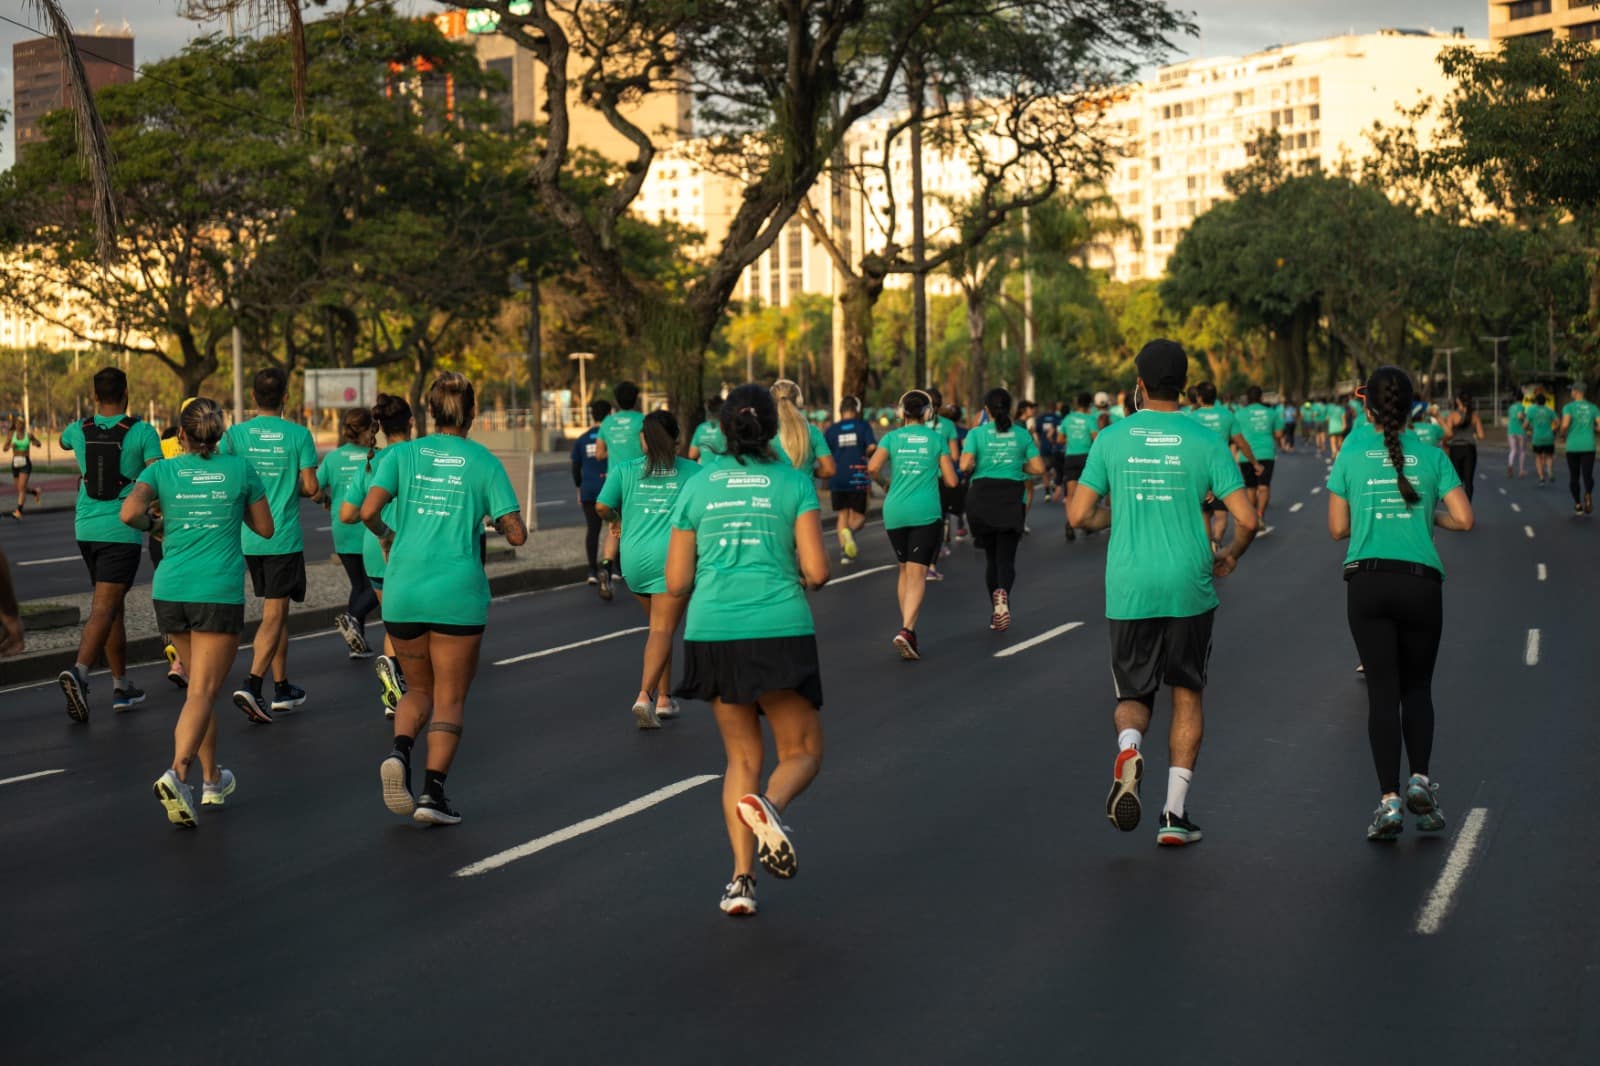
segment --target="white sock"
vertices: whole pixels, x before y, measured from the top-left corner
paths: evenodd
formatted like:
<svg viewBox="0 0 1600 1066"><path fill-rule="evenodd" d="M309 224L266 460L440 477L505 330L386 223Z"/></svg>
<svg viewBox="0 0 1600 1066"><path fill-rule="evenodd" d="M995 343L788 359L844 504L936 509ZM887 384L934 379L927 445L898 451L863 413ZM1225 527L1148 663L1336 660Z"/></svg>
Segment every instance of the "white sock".
<svg viewBox="0 0 1600 1066"><path fill-rule="evenodd" d="M112 676L114 691L120 691L126 688L126 681L125 677Z"/></svg>
<svg viewBox="0 0 1600 1066"><path fill-rule="evenodd" d="M1139 749L1142 742L1142 733L1135 729L1130 728L1119 731L1118 742L1119 752L1130 748Z"/></svg>
<svg viewBox="0 0 1600 1066"><path fill-rule="evenodd" d="M90 665L82 663L75 663L74 667L80 678L86 681L91 669Z"/></svg>
<svg viewBox="0 0 1600 1066"><path fill-rule="evenodd" d="M1185 813L1185 806L1188 789L1192 779L1192 770L1173 767L1169 769L1167 799L1164 807L1165 811L1181 816Z"/></svg>

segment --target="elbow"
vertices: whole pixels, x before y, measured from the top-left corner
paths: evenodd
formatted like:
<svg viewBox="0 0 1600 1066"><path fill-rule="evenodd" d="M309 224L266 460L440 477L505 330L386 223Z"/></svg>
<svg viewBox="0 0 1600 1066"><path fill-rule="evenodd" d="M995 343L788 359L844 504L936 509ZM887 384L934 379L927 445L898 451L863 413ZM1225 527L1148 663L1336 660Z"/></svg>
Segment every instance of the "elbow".
<svg viewBox="0 0 1600 1066"><path fill-rule="evenodd" d="M1260 524L1259 515L1253 510L1249 510L1245 513L1233 515L1235 522L1241 533L1254 537L1259 532Z"/></svg>
<svg viewBox="0 0 1600 1066"><path fill-rule="evenodd" d="M524 545L527 541L528 536L526 527L518 522L515 526L506 532L505 537L506 541L513 547L519 547Z"/></svg>
<svg viewBox="0 0 1600 1066"><path fill-rule="evenodd" d="M369 503L363 502L358 512L357 518L361 523L370 525L379 515L381 509Z"/></svg>
<svg viewBox="0 0 1600 1066"><path fill-rule="evenodd" d="M1469 532L1473 530L1475 526L1475 515L1469 508L1464 515L1458 516L1457 520L1460 532Z"/></svg>
<svg viewBox="0 0 1600 1066"><path fill-rule="evenodd" d="M826 585L832 576L828 565L825 561L820 564L805 568L804 575L808 587L813 590L820 589Z"/></svg>

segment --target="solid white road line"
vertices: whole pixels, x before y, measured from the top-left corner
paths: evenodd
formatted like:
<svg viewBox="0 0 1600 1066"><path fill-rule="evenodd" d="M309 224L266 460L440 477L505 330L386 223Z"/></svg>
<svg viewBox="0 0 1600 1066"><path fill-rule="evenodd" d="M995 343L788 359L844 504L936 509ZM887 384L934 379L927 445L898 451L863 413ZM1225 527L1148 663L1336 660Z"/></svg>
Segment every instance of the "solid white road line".
<svg viewBox="0 0 1600 1066"><path fill-rule="evenodd" d="M604 813L532 840L456 870L452 876L462 878L479 875L499 868L643 811L704 784L721 779L719 775L706 774L688 778L654 791Z"/></svg>
<svg viewBox="0 0 1600 1066"><path fill-rule="evenodd" d="M0 786L18 783L59 774L66 773L66 769L52 769L6 778L0 780Z"/></svg>
<svg viewBox="0 0 1600 1066"><path fill-rule="evenodd" d="M1547 571L1546 564L1540 563L1537 566L1537 579L1542 582L1547 581Z"/></svg>
<svg viewBox="0 0 1600 1066"><path fill-rule="evenodd" d="M1517 513L1521 513L1521 508L1519 504L1513 502L1509 505L1513 511Z"/></svg>
<svg viewBox="0 0 1600 1066"><path fill-rule="evenodd" d="M1436 884L1419 914L1416 925L1416 932L1422 935L1431 935L1439 931L1452 906L1463 879L1476 852L1487 814L1486 808L1475 808L1469 811Z"/></svg>
<svg viewBox="0 0 1600 1066"><path fill-rule="evenodd" d="M994 653L995 658L1009 657L1071 631L1081 627L1084 623L1075 621L1054 628L1018 644L1000 650Z"/></svg>
<svg viewBox="0 0 1600 1066"><path fill-rule="evenodd" d="M81 561L82 555L70 555L68 556L22 561L15 563L16 566L21 567L54 564L73 561Z"/></svg>
<svg viewBox="0 0 1600 1066"><path fill-rule="evenodd" d="M492 665L501 666L519 663L615 639L648 631L649 626L636 626L588 639L496 661Z"/></svg>
<svg viewBox="0 0 1600 1066"><path fill-rule="evenodd" d="M897 564L889 564L853 572L845 576L830 580L828 585L823 587L823 591L830 587L881 572L896 569Z"/></svg>
<svg viewBox="0 0 1600 1066"><path fill-rule="evenodd" d="M1303 502L1298 502L1298 501L1289 508L1289 513L1295 513L1300 511L1304 506Z"/></svg>
<svg viewBox="0 0 1600 1066"><path fill-rule="evenodd" d="M1533 666L1538 664L1540 655L1541 631L1537 628L1530 628L1527 633L1524 657L1525 665Z"/></svg>
<svg viewBox="0 0 1600 1066"><path fill-rule="evenodd" d="M1533 539L1535 536L1534 528L1526 524L1524 527L1524 532L1529 539Z"/></svg>

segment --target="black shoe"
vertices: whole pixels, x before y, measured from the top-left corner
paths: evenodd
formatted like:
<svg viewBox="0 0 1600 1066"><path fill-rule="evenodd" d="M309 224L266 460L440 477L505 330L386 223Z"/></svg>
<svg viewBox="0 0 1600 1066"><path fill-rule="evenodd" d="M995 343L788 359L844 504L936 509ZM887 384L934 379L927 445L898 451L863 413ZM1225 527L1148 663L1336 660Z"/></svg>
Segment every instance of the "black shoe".
<svg viewBox="0 0 1600 1066"><path fill-rule="evenodd" d="M414 821L435 825L456 825L462 820L461 814L450 807L448 800L442 793L436 795L425 792L416 799L416 807L412 815Z"/></svg>
<svg viewBox="0 0 1600 1066"><path fill-rule="evenodd" d="M1076 539L1076 530L1068 524L1065 529L1065 538L1067 542L1074 542Z"/></svg>
<svg viewBox="0 0 1600 1066"><path fill-rule="evenodd" d="M74 666L58 674L57 682L66 700L67 713L74 721L83 723L88 721L90 712L87 700L89 689L88 681L78 673L77 667Z"/></svg>
<svg viewBox="0 0 1600 1066"><path fill-rule="evenodd" d="M612 587L612 575L609 567L603 567L597 572L598 584L598 594L603 601L611 601L614 595Z"/></svg>
<svg viewBox="0 0 1600 1066"><path fill-rule="evenodd" d="M383 799L386 807L391 813L402 816L408 816L414 813L417 804L411 792L409 759L399 750L394 750L380 763L380 775Z"/></svg>
<svg viewBox="0 0 1600 1066"><path fill-rule="evenodd" d="M241 709L252 722L260 724L270 724L273 720L269 712L267 704L262 694L253 691L248 686L234 692L232 698L235 705Z"/></svg>
<svg viewBox="0 0 1600 1066"><path fill-rule="evenodd" d="M306 700L306 694L304 690L288 682L275 685L275 693L270 705L273 712L280 712L293 709L303 705Z"/></svg>
<svg viewBox="0 0 1600 1066"><path fill-rule="evenodd" d="M1175 814L1169 811L1163 811L1160 819L1156 843L1163 846L1182 846L1200 842L1203 838L1203 833L1199 827L1183 815Z"/></svg>

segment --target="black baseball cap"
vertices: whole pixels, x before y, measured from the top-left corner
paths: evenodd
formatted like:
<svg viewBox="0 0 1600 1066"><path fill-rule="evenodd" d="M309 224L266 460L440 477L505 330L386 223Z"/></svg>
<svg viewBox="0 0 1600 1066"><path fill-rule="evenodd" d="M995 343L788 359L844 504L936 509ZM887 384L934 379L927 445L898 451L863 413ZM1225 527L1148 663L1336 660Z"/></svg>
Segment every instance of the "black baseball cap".
<svg viewBox="0 0 1600 1066"><path fill-rule="evenodd" d="M1186 385L1188 359L1182 347L1176 342L1165 339L1157 339L1146 344L1137 355L1135 361L1139 379L1153 392L1180 394Z"/></svg>

